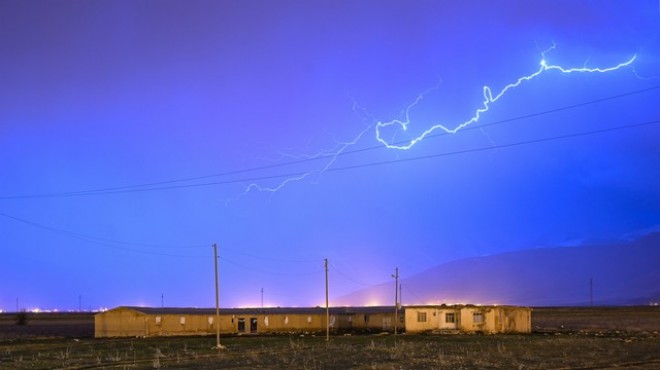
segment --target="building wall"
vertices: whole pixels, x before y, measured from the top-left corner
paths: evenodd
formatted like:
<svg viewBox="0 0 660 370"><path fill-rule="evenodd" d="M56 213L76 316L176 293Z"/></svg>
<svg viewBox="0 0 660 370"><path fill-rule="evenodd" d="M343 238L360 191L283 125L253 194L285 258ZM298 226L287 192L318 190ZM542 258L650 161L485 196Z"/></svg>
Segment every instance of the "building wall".
<svg viewBox="0 0 660 370"><path fill-rule="evenodd" d="M354 330L377 331L394 331L395 315L393 311L388 313L380 312L376 312L372 313L368 312L364 312L354 313L349 316L351 321L349 328ZM403 314L402 309L399 312L400 321L397 327L400 329L404 327Z"/></svg>
<svg viewBox="0 0 660 370"><path fill-rule="evenodd" d="M495 312L498 308L486 306L467 306L460 309L460 320L459 329L464 332L476 332L492 333L496 332Z"/></svg>
<svg viewBox="0 0 660 370"><path fill-rule="evenodd" d="M104 313L95 315L95 337L110 337L133 336L145 336L147 331L146 315L130 309L118 308L113 310L110 314Z"/></svg>
<svg viewBox="0 0 660 370"><path fill-rule="evenodd" d="M312 313L306 314L282 314L278 313L274 314L254 314L246 313L237 315L230 315L229 320L232 322L231 333L240 333L238 325L240 319L245 319L245 328L244 333L254 333L250 327L250 320L254 318L257 320L257 328L256 333L291 332L309 332L326 330L326 319L325 314Z"/></svg>
<svg viewBox="0 0 660 370"><path fill-rule="evenodd" d="M522 307L502 307L500 311L500 321L501 325L498 329L503 332L531 333L531 309Z"/></svg>
<svg viewBox="0 0 660 370"><path fill-rule="evenodd" d="M409 307L411 306L405 308L405 325L406 331L411 333L415 332L433 330L458 330L461 318L459 309L443 306L421 306ZM455 321L451 322L447 322L447 314L453 315Z"/></svg>
<svg viewBox="0 0 660 370"><path fill-rule="evenodd" d="M180 335L210 335L216 333L216 324L220 326L220 332L237 334L307 332L322 332L326 330L326 317L324 311L290 312L259 310L252 311L248 310L221 313L219 323L214 315L207 310L162 313L146 310L142 313L138 308L120 307L95 315L95 337L155 336ZM398 326L399 331L411 333L437 330L496 333L501 332L531 332L531 309L522 307L494 306L408 306L398 312L402 320ZM369 331L394 331L394 311L359 309L336 312L330 315L330 330L334 332L344 330ZM243 318L244 330L239 330L239 320ZM447 322L447 315L453 315L454 322ZM256 328L251 325L253 318L256 322ZM424 321L419 320L423 313Z"/></svg>
<svg viewBox="0 0 660 370"><path fill-rule="evenodd" d="M179 314L155 314L151 315L145 315L146 329L144 336L190 335L204 335L216 333L216 319L215 315L201 315ZM220 331L227 331L229 328L226 318L220 317Z"/></svg>
<svg viewBox="0 0 660 370"><path fill-rule="evenodd" d="M95 337L150 336L185 335L208 335L216 333L216 316L212 314L181 313L177 314L146 314L131 308L120 307L95 315ZM245 312L238 314L220 314L220 332L224 334L255 333L316 332L326 330L326 318L325 313L280 313L270 314ZM348 324L351 320L348 315L331 315L330 322L332 331L345 327L350 328ZM243 330L239 330L239 323L242 318L244 323ZM250 325L254 318L256 325Z"/></svg>
<svg viewBox="0 0 660 370"><path fill-rule="evenodd" d="M411 333L439 330L456 330L462 332L507 333L531 333L531 309L524 307L500 306L408 306L405 311L406 323L406 332ZM451 323L447 322L447 314L454 314L455 322Z"/></svg>

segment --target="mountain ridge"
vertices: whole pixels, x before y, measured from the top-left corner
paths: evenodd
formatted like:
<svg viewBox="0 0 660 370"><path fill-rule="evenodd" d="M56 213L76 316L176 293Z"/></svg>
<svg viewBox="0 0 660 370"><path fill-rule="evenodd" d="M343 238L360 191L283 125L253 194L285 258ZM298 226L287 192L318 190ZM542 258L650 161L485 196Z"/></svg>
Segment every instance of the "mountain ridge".
<svg viewBox="0 0 660 370"><path fill-rule="evenodd" d="M401 280L404 299L402 304L459 303L527 305L534 306L647 304L660 301L660 232L655 232L630 241L567 247L546 247L507 252L494 255L469 258L447 262ZM393 283L383 283L336 298L336 304L359 305L368 305L374 302L394 301Z"/></svg>

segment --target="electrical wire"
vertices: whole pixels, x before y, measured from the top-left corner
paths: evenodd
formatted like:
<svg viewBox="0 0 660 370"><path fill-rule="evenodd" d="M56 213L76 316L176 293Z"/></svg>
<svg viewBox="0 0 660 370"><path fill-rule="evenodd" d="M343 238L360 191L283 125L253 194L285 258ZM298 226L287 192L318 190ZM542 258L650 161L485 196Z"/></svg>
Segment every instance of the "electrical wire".
<svg viewBox="0 0 660 370"><path fill-rule="evenodd" d="M294 259L280 258L254 254L241 251L235 249L224 247L221 247L221 251L225 251L236 254L252 258L256 258L266 260L278 262L301 263L313 262L317 262L323 259L318 258L300 259Z"/></svg>
<svg viewBox="0 0 660 370"><path fill-rule="evenodd" d="M329 264L332 269L332 271L336 272L343 277L348 280L358 285L369 287L374 286L379 284L369 284L355 280L343 272L335 265L331 262Z"/></svg>
<svg viewBox="0 0 660 370"><path fill-rule="evenodd" d="M316 271L294 272L289 269L287 272L276 271L272 271L266 270L243 264L227 258L223 256L217 257L222 261L226 262L242 269L250 270L258 272L269 275L283 275L304 276L308 276L320 274L322 273L320 269Z"/></svg>
<svg viewBox="0 0 660 370"><path fill-rule="evenodd" d="M617 131L654 125L660 123L660 120L649 121L581 132L516 142L507 144L501 144L433 154L427 155L389 160L337 167L328 168L323 172L335 172L402 163L445 157L463 154L507 148L552 141L568 139ZM167 190L242 183L301 176L309 172L292 172L290 173L229 180L194 184L178 185L158 187L142 189L132 189L94 193L72 194L57 193L19 196L10 196L0 197L1 200L14 199L25 199L81 196L100 195Z"/></svg>
<svg viewBox="0 0 660 370"><path fill-rule="evenodd" d="M318 156L279 163L229 171L215 174L191 177L125 186L109 187L77 191L47 193L26 195L0 196L0 200L46 198L112 194L146 191L161 190L195 187L265 180L293 176L300 176L306 172L300 172L271 176L263 176L237 180L230 180L206 183L162 186L157 186L200 180L217 177L224 177L306 163L330 157L337 157L385 148L381 145L377 145L360 149L350 150L334 154L326 154ZM627 92L593 100L534 113L468 127L462 130L480 129L496 125L558 112L617 99L660 89L660 85ZM428 135L427 138L436 138L450 134L442 131L442 133ZM393 145L403 144L408 141L394 142Z"/></svg>
<svg viewBox="0 0 660 370"><path fill-rule="evenodd" d="M71 231L48 226L0 212L0 216L38 228L62 235L89 242L106 245L110 245L114 244L135 246L164 249L180 249L203 248L208 248L210 245L191 245L181 246L131 242L105 238L83 234ZM222 247L221 251L246 256L252 258L257 258L279 262L301 263L310 262L317 262L322 260L318 258L312 259L285 259L252 254L225 247ZM166 254L135 249L127 248L121 248L117 247L116 249L152 254L172 256L178 257L183 255ZM208 256L184 256L187 257L202 257L206 258Z"/></svg>
<svg viewBox="0 0 660 370"><path fill-rule="evenodd" d="M167 249L179 249L202 248L202 246L170 246L154 244L139 243L103 238L74 232L45 225L6 214L0 212L0 216L18 222L37 228L45 230L57 234L66 236L75 239L103 246L114 249L145 254L175 257L206 258L209 256L175 254L150 251L122 246L122 245L137 246L152 248Z"/></svg>
<svg viewBox="0 0 660 370"><path fill-rule="evenodd" d="M347 166L327 169L325 172L334 172L386 165L398 163L411 162L420 160L431 159L462 154L473 153L482 151L486 151L494 149L501 149L552 141L586 136L610 132L627 129L648 126L660 123L660 119L639 123L612 127L582 132L528 140L514 143L493 145L483 147L447 152L407 158L402 158L391 160L376 162L371 162L364 164L351 165Z"/></svg>
<svg viewBox="0 0 660 370"><path fill-rule="evenodd" d="M420 304L424 304L426 301L419 297L408 285L401 283L402 286L406 288L406 292L410 292L417 300Z"/></svg>

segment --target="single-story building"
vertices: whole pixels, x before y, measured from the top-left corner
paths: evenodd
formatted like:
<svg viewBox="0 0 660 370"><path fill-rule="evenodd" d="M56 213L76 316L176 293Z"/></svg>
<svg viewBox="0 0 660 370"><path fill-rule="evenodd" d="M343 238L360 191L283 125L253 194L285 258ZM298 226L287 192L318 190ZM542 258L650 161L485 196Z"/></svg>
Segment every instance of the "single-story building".
<svg viewBox="0 0 660 370"><path fill-rule="evenodd" d="M494 333L531 333L531 309L527 307L503 306L457 305L419 305L419 306L405 306L405 327L407 333L432 332L460 332L469 333L473 332Z"/></svg>
<svg viewBox="0 0 660 370"><path fill-rule="evenodd" d="M178 335L208 335L215 334L219 324L221 334L309 332L322 332L326 330L326 310L322 307L300 308L292 307L242 308L220 309L219 321L213 308L163 308L141 307L118 307L95 315L95 337L157 336ZM331 331L393 331L395 311L393 306L377 306L375 307L331 307L329 321ZM403 314L399 313L400 322L399 327L403 327Z"/></svg>
<svg viewBox="0 0 660 370"><path fill-rule="evenodd" d="M321 307L222 308L217 321L215 308L163 308L141 307L118 307L95 315L95 337L107 337L189 335L215 335L218 324L221 334L293 333L314 332L324 332L326 328L326 309ZM416 333L433 331L448 332L519 333L531 333L531 309L525 307L461 305L420 305L401 307L398 312L398 332ZM373 332L394 331L395 313L394 306L374 306L370 307L331 307L329 321L331 332L346 331Z"/></svg>

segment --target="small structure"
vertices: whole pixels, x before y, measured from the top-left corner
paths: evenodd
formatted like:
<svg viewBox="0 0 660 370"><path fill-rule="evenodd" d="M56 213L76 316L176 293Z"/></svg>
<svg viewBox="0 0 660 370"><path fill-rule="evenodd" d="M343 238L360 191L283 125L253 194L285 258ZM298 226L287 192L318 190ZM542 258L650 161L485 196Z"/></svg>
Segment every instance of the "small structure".
<svg viewBox="0 0 660 370"><path fill-rule="evenodd" d="M224 334L286 333L295 332L323 332L326 328L326 309L319 307L303 308L281 307L267 308L244 308L220 309L220 319L216 319L215 308L162 308L140 307L118 307L95 315L95 337L106 337L190 335L211 335L216 333L216 325L220 325L220 332ZM375 307L330 307L329 329L334 332L351 331L381 332L393 330L394 318L394 307L379 306Z"/></svg>
<svg viewBox="0 0 660 370"><path fill-rule="evenodd" d="M407 333L432 332L456 332L473 333L477 332L488 333L531 333L531 309L527 307L501 306L454 305L422 305L418 306L405 306L405 327Z"/></svg>

